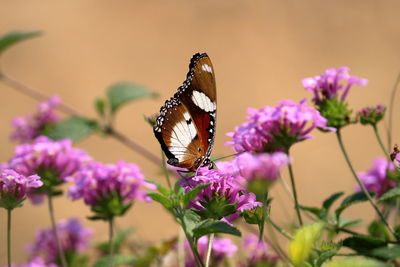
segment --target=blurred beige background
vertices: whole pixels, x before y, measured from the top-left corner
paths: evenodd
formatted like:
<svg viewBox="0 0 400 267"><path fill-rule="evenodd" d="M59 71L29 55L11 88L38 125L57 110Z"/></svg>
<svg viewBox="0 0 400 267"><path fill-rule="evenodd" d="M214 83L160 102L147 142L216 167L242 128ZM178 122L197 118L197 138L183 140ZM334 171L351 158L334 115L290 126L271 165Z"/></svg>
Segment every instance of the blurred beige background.
<svg viewBox="0 0 400 267"><path fill-rule="evenodd" d="M0 0L0 34L15 30L44 30L44 35L16 46L2 56L2 68L11 75L49 95L57 94L67 103L77 108L89 116L96 116L92 106L94 98L104 95L106 86L118 81L127 80L143 84L160 93L161 97L155 100L146 100L126 106L118 113L117 129L158 155L160 149L151 129L143 120L143 114L149 115L157 112L165 99L171 96L184 79L190 57L196 52L207 52L212 59L216 73L218 93L218 127L214 155L228 155L232 149L223 145L229 139L224 134L244 121L246 108L273 105L281 99L299 100L312 95L301 87L301 78L317 75L329 67L349 66L352 73L370 80L368 87L356 88L350 93L349 100L355 110L367 105L388 102L390 90L400 69L400 2L371 0L322 1L312 0L241 1L237 0L221 1L127 1L108 1L100 0L82 1L18 0L10 1ZM333 134L314 133L316 138L297 145L293 148L294 166L301 203L308 205L317 205L333 191L353 191L355 183L344 163ZM127 216L117 221L120 227L134 226L136 238L150 241L166 239L175 235L178 227L159 205L137 203ZM94 136L76 145L88 151L97 161L114 162L121 159L139 164L148 178L164 182L154 165L136 153L111 138L105 139L100 136ZM0 117L2 121L0 135L0 161L6 161L13 153L15 143L9 141L11 119L16 116L27 114L35 109L35 101L0 83ZM14 260L19 263L25 260L24 246L33 240L36 228L50 225L46 205L34 206L27 204L14 212L13 239ZM371 129L353 125L343 131L345 142L351 149L350 153L358 171L368 169L374 157L381 155ZM279 223L292 218L291 203L278 183L271 193L275 199L272 214ZM81 202L74 203L64 197L56 200L56 215L58 219L74 216L83 219L91 213ZM0 210L0 267L5 263L5 211ZM107 227L104 223L84 221L96 230L95 241L107 239ZM367 217L373 210L365 204L345 212L350 217ZM399 114L395 111L395 124L394 141L399 143L398 124Z"/></svg>

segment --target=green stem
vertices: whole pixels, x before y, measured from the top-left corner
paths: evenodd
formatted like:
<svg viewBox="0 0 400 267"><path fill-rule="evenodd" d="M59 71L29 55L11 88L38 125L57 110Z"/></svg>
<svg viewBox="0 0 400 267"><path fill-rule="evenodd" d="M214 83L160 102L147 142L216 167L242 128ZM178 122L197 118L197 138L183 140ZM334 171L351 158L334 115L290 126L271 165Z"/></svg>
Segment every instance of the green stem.
<svg viewBox="0 0 400 267"><path fill-rule="evenodd" d="M212 250L212 246L214 237L214 233L213 233L209 235L208 244L207 252L206 257L206 267L209 267L210 261Z"/></svg>
<svg viewBox="0 0 400 267"><path fill-rule="evenodd" d="M280 227L275 223L272 221L270 217L267 217L267 221L282 235L289 240L292 240L293 238L290 234Z"/></svg>
<svg viewBox="0 0 400 267"><path fill-rule="evenodd" d="M383 143L379 133L378 129L376 125L374 125L372 126L376 137L379 144L385 156L385 157L389 157L389 154L386 149Z"/></svg>
<svg viewBox="0 0 400 267"><path fill-rule="evenodd" d="M303 222L300 211L299 206L298 198L297 193L293 171L291 162L289 162L288 166L289 174L291 182L292 189L294 200L295 208L298 220L301 226L303 225ZM286 152L287 152L288 157L290 157L289 151L289 147Z"/></svg>
<svg viewBox="0 0 400 267"><path fill-rule="evenodd" d="M54 236L56 243L60 261L62 267L67 267L68 265L65 256L59 237L57 230L57 228L54 213L53 202L53 198L50 192L48 195L48 205L51 222Z"/></svg>
<svg viewBox="0 0 400 267"><path fill-rule="evenodd" d="M205 266L197 250L197 244L194 243L194 242L188 233L186 227L186 225L183 218L181 217L180 216L179 220L181 223L182 228L185 234L187 241L189 242L190 248L192 252L197 263L197 266L200 267L205 267Z"/></svg>
<svg viewBox="0 0 400 267"><path fill-rule="evenodd" d="M109 220L109 266L112 267L114 266L114 241L113 243L114 235L114 219L112 216Z"/></svg>
<svg viewBox="0 0 400 267"><path fill-rule="evenodd" d="M167 182L169 189L172 190L172 185L170 180L169 171L166 165L165 155L164 155L163 151L161 151L162 157L162 165L163 169Z"/></svg>
<svg viewBox="0 0 400 267"><path fill-rule="evenodd" d="M12 209L7 209L7 259L8 267L11 267L11 215Z"/></svg>
<svg viewBox="0 0 400 267"><path fill-rule="evenodd" d="M397 240L399 240L398 236L396 235L394 231L388 223L383 215L380 211L373 199L369 193L365 186L361 181L355 171L348 155L342 140L340 129L337 129L336 135L342 152L345 158L347 165L348 165L351 172L361 189L364 193L367 196L368 200L382 221Z"/></svg>

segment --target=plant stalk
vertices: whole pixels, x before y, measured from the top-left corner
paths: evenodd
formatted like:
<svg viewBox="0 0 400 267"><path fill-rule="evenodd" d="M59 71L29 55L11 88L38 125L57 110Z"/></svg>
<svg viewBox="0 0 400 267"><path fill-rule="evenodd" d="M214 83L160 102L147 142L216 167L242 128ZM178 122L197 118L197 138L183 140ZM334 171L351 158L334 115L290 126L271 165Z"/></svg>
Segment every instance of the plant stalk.
<svg viewBox="0 0 400 267"><path fill-rule="evenodd" d="M376 125L371 126L373 127L374 133L379 144L385 156L385 157L390 158L389 155L389 154L384 145L380 136L378 129Z"/></svg>
<svg viewBox="0 0 400 267"><path fill-rule="evenodd" d="M210 261L212 250L213 241L214 237L215 234L213 233L209 235L208 244L207 252L206 257L206 267L209 267Z"/></svg>
<svg viewBox="0 0 400 267"><path fill-rule="evenodd" d="M300 226L304 225L303 224L303 221L301 215L299 205L297 193L295 182L294 175L291 162L289 161L288 167L290 179L291 181L292 190L293 194L295 207L296 213ZM289 147L286 152L287 152L288 157L290 157L289 151Z"/></svg>
<svg viewBox="0 0 400 267"><path fill-rule="evenodd" d="M114 236L114 219L112 216L109 220L109 266L112 267L114 266L114 240L113 242Z"/></svg>
<svg viewBox="0 0 400 267"><path fill-rule="evenodd" d="M337 129L337 130L336 134L339 145L344 156L347 164L353 176L364 193L367 196L368 200L374 209L381 220L397 240L399 240L398 236L396 234L392 228L388 223L383 215L380 211L373 199L369 193L365 186L361 181L355 171L349 157L342 140L340 129Z"/></svg>
<svg viewBox="0 0 400 267"><path fill-rule="evenodd" d="M7 209L7 261L8 267L11 267L11 219L12 209Z"/></svg>
<svg viewBox="0 0 400 267"><path fill-rule="evenodd" d="M58 252L60 261L62 267L66 267L68 266L63 249L59 237L57 230L57 227L55 219L53 204L53 198L50 191L50 193L48 193L48 205L51 222L54 236L54 238L56 242Z"/></svg>

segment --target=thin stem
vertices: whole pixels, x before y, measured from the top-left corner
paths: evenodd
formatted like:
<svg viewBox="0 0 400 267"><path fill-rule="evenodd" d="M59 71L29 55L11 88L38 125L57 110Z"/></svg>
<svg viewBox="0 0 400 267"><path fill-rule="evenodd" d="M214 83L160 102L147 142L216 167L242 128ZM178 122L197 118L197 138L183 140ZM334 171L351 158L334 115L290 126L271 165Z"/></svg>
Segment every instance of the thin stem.
<svg viewBox="0 0 400 267"><path fill-rule="evenodd" d="M301 226L303 225L303 222L300 211L298 199L294 176L291 162L289 162L288 166L289 174L291 182L292 189L294 200L295 208L298 220ZM290 158L289 149L287 149L287 154Z"/></svg>
<svg viewBox="0 0 400 267"><path fill-rule="evenodd" d="M11 267L11 215L12 209L7 209L7 259L8 267Z"/></svg>
<svg viewBox="0 0 400 267"><path fill-rule="evenodd" d="M112 216L109 220L109 266L112 267L114 266L114 241L113 243L114 235L114 219Z"/></svg>
<svg viewBox="0 0 400 267"><path fill-rule="evenodd" d="M43 101L49 99L49 96L25 84L14 78L2 71L0 71L0 80L1 80L12 88L38 101ZM116 130L107 128L106 131L108 135L114 138L136 152L146 158L153 163L158 166L160 165L160 159L144 147L135 142ZM70 106L62 102L58 105L57 109L66 114L73 116L85 116L81 112Z"/></svg>
<svg viewBox="0 0 400 267"><path fill-rule="evenodd" d="M392 138L393 120L393 116L394 102L396 95L400 82L400 72L397 77L394 85L391 91L391 92L388 115L388 128L387 132L388 150L390 151L392 148Z"/></svg>
<svg viewBox="0 0 400 267"><path fill-rule="evenodd" d="M389 157L389 154L384 145L380 136L378 129L376 125L374 125L372 126L377 140L385 156L385 157Z"/></svg>
<svg viewBox="0 0 400 267"><path fill-rule="evenodd" d="M214 233L213 233L209 235L208 244L207 252L206 257L206 267L209 267L210 261L212 250L213 241L214 237Z"/></svg>
<svg viewBox="0 0 400 267"><path fill-rule="evenodd" d="M169 189L172 190L172 185L170 179L169 170L167 168L165 160L165 156L163 152L164 151L161 151L162 161L162 165L164 172L167 182Z"/></svg>
<svg viewBox="0 0 400 267"><path fill-rule="evenodd" d="M397 235L396 235L394 231L388 223L379 209L371 196L365 186L361 181L355 171L348 155L342 140L340 129L338 129L336 133L337 138L342 152L345 158L346 162L349 167L351 172L361 189L367 197L370 203L375 210L377 214L388 229L398 241L399 239Z"/></svg>
<svg viewBox="0 0 400 267"><path fill-rule="evenodd" d="M282 235L289 240L292 240L293 238L290 234L280 227L275 223L272 220L268 215L267 220L270 224L272 226Z"/></svg>
<svg viewBox="0 0 400 267"><path fill-rule="evenodd" d="M199 267L205 267L205 266L197 250L197 244L194 244L194 243L187 231L186 226L186 225L181 215L179 218L179 220L181 225L187 240L190 246L190 248Z"/></svg>
<svg viewBox="0 0 400 267"><path fill-rule="evenodd" d="M56 242L58 253L61 264L62 267L67 267L68 265L65 256L59 237L55 220L54 210L53 205L53 198L50 192L48 195L48 205L51 222L54 236L54 238Z"/></svg>

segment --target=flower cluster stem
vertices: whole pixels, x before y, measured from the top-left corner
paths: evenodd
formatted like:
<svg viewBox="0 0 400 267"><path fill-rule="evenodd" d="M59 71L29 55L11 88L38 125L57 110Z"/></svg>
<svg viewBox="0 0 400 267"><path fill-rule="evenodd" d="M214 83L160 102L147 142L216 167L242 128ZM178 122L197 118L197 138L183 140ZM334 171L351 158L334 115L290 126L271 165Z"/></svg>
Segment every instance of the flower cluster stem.
<svg viewBox="0 0 400 267"><path fill-rule="evenodd" d="M7 209L7 261L8 267L11 267L11 217L12 209Z"/></svg>
<svg viewBox="0 0 400 267"><path fill-rule="evenodd" d="M301 215L299 205L297 193L294 176L292 165L290 161L289 162L288 167L290 179L291 181L292 190L294 199L295 208L297 216L300 226L304 225L303 224L303 221ZM289 149L286 150L288 157L290 157L289 150Z"/></svg>
<svg viewBox="0 0 400 267"><path fill-rule="evenodd" d="M50 192L48 195L48 203L49 213L51 221L55 241L56 241L58 253L60 261L62 267L67 267L68 265L65 256L59 237L57 230L57 228L55 218L53 204L53 198Z"/></svg>
<svg viewBox="0 0 400 267"><path fill-rule="evenodd" d="M383 143L379 133L378 129L376 125L371 126L373 127L374 133L379 144L385 156L385 157L389 157L389 154L386 149Z"/></svg>
<svg viewBox="0 0 400 267"><path fill-rule="evenodd" d="M399 238L396 234L392 228L388 223L371 196L365 186L361 181L355 171L349 157L342 140L340 129L338 129L336 133L337 139L342 152L346 161L347 165L348 165L351 172L361 189L364 193L367 196L368 200L374 209L381 220L385 225L387 228L393 235L398 241L400 239Z"/></svg>
<svg viewBox="0 0 400 267"><path fill-rule="evenodd" d="M112 267L114 266L114 230L114 219L112 216L109 220L109 266Z"/></svg>
<svg viewBox="0 0 400 267"><path fill-rule="evenodd" d="M208 244L207 252L206 257L206 267L209 267L210 261L212 250L213 241L214 237L214 233L213 233L209 235Z"/></svg>
<svg viewBox="0 0 400 267"><path fill-rule="evenodd" d="M280 227L274 222L272 220L268 215L267 220L270 224L272 226L283 236L289 240L292 240L293 238L290 234Z"/></svg>

